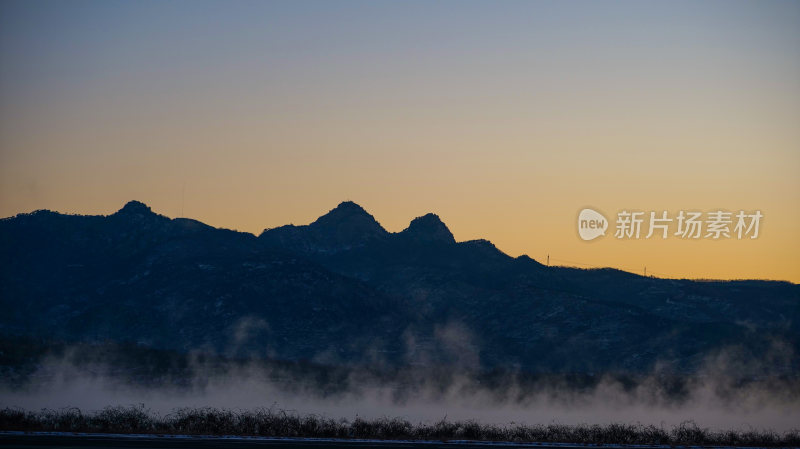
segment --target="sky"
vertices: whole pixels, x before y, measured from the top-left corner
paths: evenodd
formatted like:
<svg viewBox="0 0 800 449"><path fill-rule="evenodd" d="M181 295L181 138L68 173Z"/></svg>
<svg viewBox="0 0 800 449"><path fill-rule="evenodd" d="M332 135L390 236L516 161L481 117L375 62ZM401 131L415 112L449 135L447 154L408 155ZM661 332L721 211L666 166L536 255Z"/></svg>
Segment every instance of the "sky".
<svg viewBox="0 0 800 449"><path fill-rule="evenodd" d="M511 256L526 254L543 262L614 267L666 277L709 278L759 278L800 281L800 1L615 2L477 1L282 1L194 2L42 1L0 2L0 217L41 209L80 214L110 214L134 198L171 217L187 216L215 226L253 232L289 223L307 224L345 200L357 201L391 232L403 230L412 218L436 212L459 240L486 238ZM612 221L621 210L658 211L762 211L757 239L617 239L612 225L607 235L587 243L577 236L577 214L586 206L602 212Z"/></svg>

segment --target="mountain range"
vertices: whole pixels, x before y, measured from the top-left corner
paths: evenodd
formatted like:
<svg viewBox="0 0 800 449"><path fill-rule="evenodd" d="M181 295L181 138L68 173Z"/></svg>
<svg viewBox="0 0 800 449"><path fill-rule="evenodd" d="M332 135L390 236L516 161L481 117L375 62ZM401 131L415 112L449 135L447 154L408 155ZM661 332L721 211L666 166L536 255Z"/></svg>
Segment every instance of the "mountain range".
<svg viewBox="0 0 800 449"><path fill-rule="evenodd" d="M69 215L43 210L0 220L0 332L4 338L28 337L78 343L112 341L162 350L210 352L235 356L349 365L424 366L450 365L470 370L506 369L533 372L647 372L659 366L678 372L698 372L713 357L760 367L761 373L796 374L800 367L800 286L786 282L754 280L728 281L698 281L645 277L613 269L582 269L546 266L526 256L510 257L486 240L458 241L435 213L413 219L403 232L387 232L372 215L353 202L344 202L306 226L287 225L263 231L260 236L212 227L195 220L162 216L135 200L109 216Z"/></svg>

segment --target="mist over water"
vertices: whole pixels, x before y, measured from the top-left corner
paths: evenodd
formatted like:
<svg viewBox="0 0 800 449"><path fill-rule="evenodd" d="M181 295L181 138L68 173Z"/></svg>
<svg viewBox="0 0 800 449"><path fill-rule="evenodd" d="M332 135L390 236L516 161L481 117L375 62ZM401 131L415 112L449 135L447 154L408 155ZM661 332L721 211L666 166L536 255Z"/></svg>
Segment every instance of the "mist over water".
<svg viewBox="0 0 800 449"><path fill-rule="evenodd" d="M465 369L455 367L443 377L413 370L393 380L377 379L354 368L334 390L322 388L316 382L295 373L272 369L256 363L234 364L215 369L198 362L191 366L191 377L184 382L164 381L156 385L133 382L104 365L78 366L67 357L46 359L22 386L1 386L0 407L18 407L30 410L77 407L84 411L99 410L109 406L141 404L162 416L182 407L210 407L242 410L268 408L301 415L312 414L337 419L400 417L412 422L472 420L488 424L589 424L632 423L651 424L668 428L690 419L710 430L743 429L768 429L781 432L797 429L800 421L800 397L796 381L755 381L742 384L724 375L725 366L708 367L688 381L680 397L666 392L657 372L641 379L633 386L627 386L608 375L591 387L580 388L553 381L533 385L517 382L515 375L509 375L497 385L487 386Z"/></svg>

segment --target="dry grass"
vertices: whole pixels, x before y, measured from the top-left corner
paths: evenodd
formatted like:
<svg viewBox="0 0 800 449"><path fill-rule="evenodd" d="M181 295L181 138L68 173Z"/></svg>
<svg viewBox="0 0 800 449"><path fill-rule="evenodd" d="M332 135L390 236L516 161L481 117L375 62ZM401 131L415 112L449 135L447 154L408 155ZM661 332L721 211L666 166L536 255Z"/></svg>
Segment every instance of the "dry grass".
<svg viewBox="0 0 800 449"><path fill-rule="evenodd" d="M8 408L0 410L0 430L105 433L208 435L238 435L282 437L349 438L380 439L512 441L517 442L564 442L590 444L611 444L709 445L777 447L800 446L800 429L782 434L765 430L741 430L713 431L697 426L693 421L685 422L670 429L642 424L580 425L545 424L539 425L498 425L484 424L473 421L441 421L434 423L414 423L397 418L337 420L315 415L302 415L266 408L243 411L211 408L179 409L163 416L139 406L126 407L110 407L97 412L85 413L76 408L34 411Z"/></svg>

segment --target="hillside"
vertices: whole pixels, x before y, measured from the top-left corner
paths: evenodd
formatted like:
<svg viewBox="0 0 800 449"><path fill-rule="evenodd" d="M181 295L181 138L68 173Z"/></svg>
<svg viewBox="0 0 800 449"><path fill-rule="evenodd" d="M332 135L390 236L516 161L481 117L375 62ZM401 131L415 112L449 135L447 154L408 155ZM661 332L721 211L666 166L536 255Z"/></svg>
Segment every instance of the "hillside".
<svg viewBox="0 0 800 449"><path fill-rule="evenodd" d="M193 220L164 218L137 201L108 216L81 216L39 211L0 220L0 308L0 333L9 337L36 337L72 342L112 341L168 350L213 352L226 355L350 365L365 364L425 366L450 365L469 370L498 369L537 372L647 372L657 365L678 372L694 372L708 359L724 351L732 362L748 359L745 375L798 373L800 285L762 280L705 282L650 278L610 269L588 270L545 266L526 256L511 258L486 240L457 242L445 224L433 213L414 219L403 232L389 233L369 213L353 202L344 202L309 225L266 229L260 236L214 228Z"/></svg>

